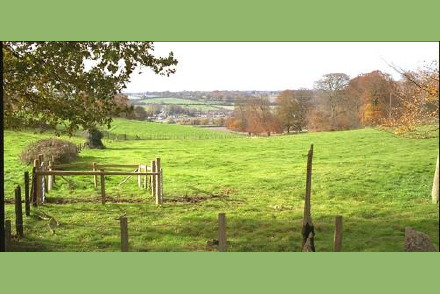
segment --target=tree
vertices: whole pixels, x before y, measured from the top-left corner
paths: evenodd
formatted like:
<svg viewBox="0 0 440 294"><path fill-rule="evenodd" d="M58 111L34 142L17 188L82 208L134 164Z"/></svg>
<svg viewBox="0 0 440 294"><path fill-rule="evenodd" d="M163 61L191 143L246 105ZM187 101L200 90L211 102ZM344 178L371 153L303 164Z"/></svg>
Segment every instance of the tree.
<svg viewBox="0 0 440 294"><path fill-rule="evenodd" d="M136 106L134 109L133 113L134 117L136 120L140 120L142 121L147 119L148 115L148 114L144 107L140 106Z"/></svg>
<svg viewBox="0 0 440 294"><path fill-rule="evenodd" d="M156 74L167 75L174 73L177 62L171 51L167 57L157 57L153 55L154 48L152 42L4 42L2 48L4 55L4 95L3 102L5 127L18 127L37 122L42 122L50 125L54 128L59 124L64 125L66 133L71 134L80 127L90 130L99 125L105 124L109 126L117 106L114 96L127 86L131 73L143 67L151 68Z"/></svg>
<svg viewBox="0 0 440 294"><path fill-rule="evenodd" d="M344 100L346 97L344 91L349 81L349 76L343 73L330 73L324 75L321 79L315 82L315 88L324 94L327 99L327 103L330 110L331 126L332 130L337 128L337 119L340 113L343 108Z"/></svg>
<svg viewBox="0 0 440 294"><path fill-rule="evenodd" d="M352 105L356 109L358 120L364 125L379 125L389 118L392 112L392 107L390 102L390 98L396 90L396 84L389 74L383 73L380 71L374 71L369 73L360 75L355 78L350 80L346 89L346 93ZM394 101L393 107L397 107L397 101Z"/></svg>
<svg viewBox="0 0 440 294"><path fill-rule="evenodd" d="M128 96L127 96L123 94L116 94L113 99L114 99L114 108L112 108L113 112L113 117L119 117L126 118L130 116L133 113L134 109L133 105L130 105Z"/></svg>
<svg viewBox="0 0 440 294"><path fill-rule="evenodd" d="M302 131L306 127L307 123L307 114L310 103L312 96L312 91L308 90L285 90L280 93L277 98L277 114L281 124L287 131L289 134L291 129L292 129L298 132Z"/></svg>
<svg viewBox="0 0 440 294"><path fill-rule="evenodd" d="M424 124L435 124L435 128L429 130L438 132L439 128L439 71L438 62L435 61L415 71L404 70L395 66L391 66L402 75L403 79L396 95L400 102L400 106L399 116L391 117L388 124L394 126L396 133L407 133L415 130L417 126ZM434 176L431 196L433 203L439 203L439 155L437 152L437 161Z"/></svg>

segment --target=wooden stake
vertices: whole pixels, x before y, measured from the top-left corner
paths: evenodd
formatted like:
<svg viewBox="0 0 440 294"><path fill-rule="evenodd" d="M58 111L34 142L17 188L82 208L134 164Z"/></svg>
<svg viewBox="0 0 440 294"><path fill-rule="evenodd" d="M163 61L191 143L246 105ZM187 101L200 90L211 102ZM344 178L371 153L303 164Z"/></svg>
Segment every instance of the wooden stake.
<svg viewBox="0 0 440 294"><path fill-rule="evenodd" d="M94 185L96 189L97 187L97 175L94 175ZM94 171L98 170L96 168L96 164L94 161L92 164L93 171Z"/></svg>
<svg viewBox="0 0 440 294"><path fill-rule="evenodd" d="M220 213L218 214L219 230L219 252L226 252L227 250L227 246L226 227L226 218L225 213Z"/></svg>
<svg viewBox="0 0 440 294"><path fill-rule="evenodd" d="M128 234L128 229L127 218L125 217L121 217L120 220L121 238L121 252L127 252L129 251Z"/></svg>
<svg viewBox="0 0 440 294"><path fill-rule="evenodd" d="M142 179L141 175L138 175L137 179L138 183L138 187L141 188L142 186L142 181L141 177ZM141 165L139 162L138 168L138 172L141 173Z"/></svg>
<svg viewBox="0 0 440 294"><path fill-rule="evenodd" d="M40 176L37 172L36 177L36 200L37 206L41 204L42 190L42 176Z"/></svg>
<svg viewBox="0 0 440 294"><path fill-rule="evenodd" d="M47 190L50 191L52 190L53 186L53 177L55 176L51 175L48 175L48 181ZM52 161L49 161L48 168L49 171L52 171Z"/></svg>
<svg viewBox="0 0 440 294"><path fill-rule="evenodd" d="M152 196L153 194L153 177L151 174L149 177L149 187L151 191ZM153 165L154 165L154 161L151 161L150 167L151 165L150 171L153 172L154 172Z"/></svg>
<svg viewBox="0 0 440 294"><path fill-rule="evenodd" d="M334 252L341 252L342 246L342 216L336 216L335 218L335 222L334 241Z"/></svg>
<svg viewBox="0 0 440 294"><path fill-rule="evenodd" d="M163 203L163 170L161 167L160 172L160 188L161 186L160 193L160 202Z"/></svg>
<svg viewBox="0 0 440 294"><path fill-rule="evenodd" d="M29 177L29 173L27 170L24 174L25 188L25 210L26 216L30 216L30 202L29 185L29 181L30 183Z"/></svg>
<svg viewBox="0 0 440 294"><path fill-rule="evenodd" d="M145 175L144 178L144 189L148 189L148 175ZM148 172L148 168L146 164L145 166L144 164L145 172Z"/></svg>
<svg viewBox="0 0 440 294"><path fill-rule="evenodd" d="M310 248L315 252L314 242L314 238L315 234L311 216L311 204L310 200L311 196L311 182L312 168L313 148L313 144L312 144L308 153L307 169L306 182L306 192L305 199L304 214L302 230L301 232L303 237L302 242L302 249L309 238ZM309 234L312 233L312 235Z"/></svg>
<svg viewBox="0 0 440 294"><path fill-rule="evenodd" d="M55 159L54 155L51 156L52 168L53 166L54 164L55 166ZM55 184L56 180L55 182L55 175L52 176L52 182L53 180L52 184Z"/></svg>
<svg viewBox="0 0 440 294"><path fill-rule="evenodd" d="M21 238L22 236L23 238L23 220L22 209L21 194L21 190L20 186L17 186L15 190L15 206L16 224L16 228L17 236Z"/></svg>
<svg viewBox="0 0 440 294"><path fill-rule="evenodd" d="M156 158L156 172L160 173L157 175L156 176L156 182L155 186L156 190L155 194L156 198L156 204L162 204L161 199L161 180L160 176L161 164L161 160L158 156L158 158Z"/></svg>
<svg viewBox="0 0 440 294"><path fill-rule="evenodd" d="M33 206L37 206L37 178L36 174L37 168L35 165L35 161L34 164L34 166L32 170L32 177L31 194L32 202Z"/></svg>
<svg viewBox="0 0 440 294"><path fill-rule="evenodd" d="M156 196L156 177L158 176L154 175L151 175L152 183L152 196ZM152 161L152 172L156 172L156 161Z"/></svg>
<svg viewBox="0 0 440 294"><path fill-rule="evenodd" d="M105 175L103 174L101 174L101 190L102 204L105 204L105 196L106 198L105 191ZM104 173L104 170L103 169L99 170L103 173Z"/></svg>
<svg viewBox="0 0 440 294"><path fill-rule="evenodd" d="M5 220L5 252L9 252L10 251L11 243L11 230L12 232L11 224L11 220Z"/></svg>

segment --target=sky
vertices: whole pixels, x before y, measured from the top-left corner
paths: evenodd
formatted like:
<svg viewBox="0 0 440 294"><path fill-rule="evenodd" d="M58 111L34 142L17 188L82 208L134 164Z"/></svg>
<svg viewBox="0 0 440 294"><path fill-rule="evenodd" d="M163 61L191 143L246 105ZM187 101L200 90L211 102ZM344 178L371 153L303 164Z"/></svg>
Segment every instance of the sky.
<svg viewBox="0 0 440 294"><path fill-rule="evenodd" d="M433 42L155 42L153 55L158 56L167 56L169 51L173 51L175 57L178 61L175 74L168 77L156 75L149 69L142 69L142 74L133 73L131 80L124 92L131 93L153 91L187 91L244 90L275 91L288 89L313 88L313 83L328 73L347 73L352 79L360 74L378 70L391 74L394 79L398 80L400 76L389 64L408 70L423 66L427 62L439 59L439 42Z"/></svg>

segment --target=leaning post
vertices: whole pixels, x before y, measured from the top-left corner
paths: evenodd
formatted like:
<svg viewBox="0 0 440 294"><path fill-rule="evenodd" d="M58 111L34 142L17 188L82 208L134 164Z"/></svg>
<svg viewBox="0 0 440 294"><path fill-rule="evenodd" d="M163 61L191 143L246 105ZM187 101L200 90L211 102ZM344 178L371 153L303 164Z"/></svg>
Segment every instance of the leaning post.
<svg viewBox="0 0 440 294"><path fill-rule="evenodd" d="M308 153L307 167L306 182L306 191L305 198L304 215L302 229L301 231L303 239L302 240L302 249L308 241L310 247L313 252L315 251L314 240L315 233L314 232L314 227L312 222L311 213L311 183L312 169L313 149L313 145L312 143Z"/></svg>

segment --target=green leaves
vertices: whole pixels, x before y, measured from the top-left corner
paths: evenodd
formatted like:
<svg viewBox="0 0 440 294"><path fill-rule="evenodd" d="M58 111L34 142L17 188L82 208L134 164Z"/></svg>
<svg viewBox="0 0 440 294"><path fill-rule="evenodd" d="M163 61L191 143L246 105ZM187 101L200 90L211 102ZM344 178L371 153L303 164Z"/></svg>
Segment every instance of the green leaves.
<svg viewBox="0 0 440 294"><path fill-rule="evenodd" d="M47 123L51 125L64 124L69 135L79 127L87 129L97 125L110 123L117 107L114 96L126 86L133 71L137 68L148 67L158 74L167 75L174 73L177 62L172 53L166 58L153 56L153 42L4 42L4 102L4 121L6 127L17 127L26 126L37 121L41 123Z"/></svg>

